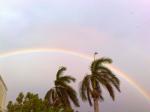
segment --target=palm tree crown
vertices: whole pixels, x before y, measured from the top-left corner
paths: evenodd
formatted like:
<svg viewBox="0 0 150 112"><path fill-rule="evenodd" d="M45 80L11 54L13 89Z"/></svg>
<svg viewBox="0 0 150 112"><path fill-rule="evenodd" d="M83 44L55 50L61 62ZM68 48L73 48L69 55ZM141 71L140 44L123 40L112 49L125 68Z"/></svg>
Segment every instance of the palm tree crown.
<svg viewBox="0 0 150 112"><path fill-rule="evenodd" d="M91 73L87 75L86 75L82 81L80 89L80 95L83 101L87 101L87 99L89 103L92 107L92 103L93 104L91 99L95 100L97 99L103 101L104 99L103 95L102 94L102 87L106 88L108 91L112 99L115 100L114 88L112 87L115 87L120 93L120 82L118 78L111 72L111 70L105 66L104 65L104 64L108 64L112 63L112 60L109 58L99 58L101 59L97 59L92 62L90 69Z"/></svg>
<svg viewBox="0 0 150 112"><path fill-rule="evenodd" d="M56 80L54 82L55 86L49 90L45 96L45 100L46 99L48 100L50 105L60 106L59 105L66 107L70 107L71 109L71 102L69 101L72 101L75 106L79 107L79 103L76 92L69 84L69 83L74 82L75 82L75 78L74 78L70 76L65 76L64 77L63 72L66 71L66 67L61 67L58 71L56 75Z"/></svg>

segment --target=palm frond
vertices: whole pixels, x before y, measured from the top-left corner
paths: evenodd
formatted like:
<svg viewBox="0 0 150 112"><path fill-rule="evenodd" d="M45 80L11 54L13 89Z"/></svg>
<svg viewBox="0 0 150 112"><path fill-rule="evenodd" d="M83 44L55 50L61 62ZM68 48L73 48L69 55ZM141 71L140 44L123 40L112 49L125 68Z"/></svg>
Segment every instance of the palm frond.
<svg viewBox="0 0 150 112"><path fill-rule="evenodd" d="M110 84L106 84L105 86L107 89L109 93L109 94L113 100L115 100L115 96L113 88Z"/></svg>
<svg viewBox="0 0 150 112"><path fill-rule="evenodd" d="M77 80L73 77L69 76L64 76L59 79L63 82L65 82L70 83L71 81L75 82Z"/></svg>
<svg viewBox="0 0 150 112"><path fill-rule="evenodd" d="M67 90L67 93L69 97L74 104L75 106L79 107L80 105L79 106L79 101L77 97L77 93L76 92L71 90Z"/></svg>
<svg viewBox="0 0 150 112"><path fill-rule="evenodd" d="M100 65L104 64L108 64L112 63L112 59L104 57L103 57L99 59L97 59L97 61L98 63L96 64Z"/></svg>
<svg viewBox="0 0 150 112"><path fill-rule="evenodd" d="M114 73L106 67L104 66L100 66L97 68L99 72L97 73L100 75L102 75L100 76L106 79L113 84L113 85L120 93L120 83L119 79L115 76L117 75L112 74Z"/></svg>
<svg viewBox="0 0 150 112"><path fill-rule="evenodd" d="M116 75L112 74L114 73L106 67L104 66L99 66L98 69L99 69L99 73L97 74L102 75L100 76L106 79L113 84L113 85L120 93L120 82L118 78L117 79Z"/></svg>
<svg viewBox="0 0 150 112"><path fill-rule="evenodd" d="M63 67L59 68L58 72L57 70L56 79L58 79L62 74L63 76L63 72L66 71L67 68L66 67Z"/></svg>
<svg viewBox="0 0 150 112"><path fill-rule="evenodd" d="M62 101L63 104L64 102L67 106L67 104L70 105L70 101L72 101L73 102L75 106L79 106L79 103L76 92L71 86L61 81L57 82L58 91L57 89L58 93L59 91L59 96Z"/></svg>
<svg viewBox="0 0 150 112"><path fill-rule="evenodd" d="M89 86L88 88L87 86L87 92L86 90L87 94L87 98L90 106L94 105L92 103L91 96L92 98L91 93Z"/></svg>
<svg viewBox="0 0 150 112"><path fill-rule="evenodd" d="M114 75L111 75L111 78L109 78L109 82L120 92L121 92L120 87L120 82L118 78Z"/></svg>
<svg viewBox="0 0 150 112"><path fill-rule="evenodd" d="M97 72L97 68L102 65L108 63L108 64L112 63L112 60L110 58L106 58L102 57L104 58L97 59L92 62L91 67L91 71L93 74L96 70Z"/></svg>
<svg viewBox="0 0 150 112"><path fill-rule="evenodd" d="M56 89L55 88L51 88L46 94L45 97L45 101L46 99L49 103L49 105L54 105L55 102L58 98L56 91Z"/></svg>
<svg viewBox="0 0 150 112"><path fill-rule="evenodd" d="M104 88L105 86L108 91L110 95L113 100L115 99L113 87L111 85L108 81L107 79L103 78L98 76L97 80L98 78L100 85L101 83Z"/></svg>
<svg viewBox="0 0 150 112"><path fill-rule="evenodd" d="M80 95L83 101L86 101L87 99L87 93L86 95L87 91L91 90L89 89L90 87L90 81L89 83L90 79L90 75L86 75L88 76L85 76L81 83L80 90Z"/></svg>
<svg viewBox="0 0 150 112"><path fill-rule="evenodd" d="M113 74L112 71L108 68L102 65L96 67L96 71L99 73L104 73Z"/></svg>

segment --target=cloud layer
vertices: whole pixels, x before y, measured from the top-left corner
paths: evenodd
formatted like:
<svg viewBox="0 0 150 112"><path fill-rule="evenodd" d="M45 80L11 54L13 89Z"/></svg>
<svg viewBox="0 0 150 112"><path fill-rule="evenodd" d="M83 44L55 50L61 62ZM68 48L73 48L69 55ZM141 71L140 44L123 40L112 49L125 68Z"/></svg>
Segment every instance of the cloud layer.
<svg viewBox="0 0 150 112"><path fill-rule="evenodd" d="M77 1L64 0L60 1L56 0L5 0L0 0L0 53L25 48L37 48L41 47L46 48L62 48L85 53L91 55L95 51L99 52L100 56L109 56L114 60L114 64L124 71L129 74L143 86L147 89L148 93L150 91L149 84L149 78L150 71L148 67L150 66L150 61L149 57L150 53L149 49L150 35L149 28L150 30L150 18L149 14L150 10L150 2L147 0L108 0L75 0ZM48 83L50 79L53 78L58 66L62 64L68 66L69 66L69 74L85 74L88 69L88 62L77 57L72 57L65 54L56 53L54 54L44 54L32 54L2 59L0 59L0 69L1 73L8 85L9 90L8 95L8 99L14 99L16 95L19 91L32 91L39 92L41 96L48 89L52 82ZM124 110L129 112L140 111L149 112L148 103L129 85L122 79L123 94L119 95L117 101L114 103L108 100L102 105L103 109L108 112L110 108L113 108L112 112ZM137 100L129 100L131 99L139 99ZM43 89L39 87L44 87Z"/></svg>

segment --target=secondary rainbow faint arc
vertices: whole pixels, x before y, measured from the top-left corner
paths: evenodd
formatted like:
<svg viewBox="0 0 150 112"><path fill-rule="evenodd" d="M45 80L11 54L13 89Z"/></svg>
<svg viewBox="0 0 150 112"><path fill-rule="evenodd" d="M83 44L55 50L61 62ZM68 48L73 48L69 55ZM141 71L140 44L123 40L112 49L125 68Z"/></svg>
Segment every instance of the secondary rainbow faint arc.
<svg viewBox="0 0 150 112"><path fill-rule="evenodd" d="M91 61L92 59L93 61L93 57L88 56L88 55L73 51L64 49L48 48L34 48L30 49L24 49L13 51L8 52L0 53L0 58L4 58L17 55L21 55L25 54L34 53L49 52L58 52L72 55L77 56L81 58L83 58ZM116 67L111 65L105 65L108 67L115 73L122 77L124 79L128 82L137 90L149 101L150 101L150 95L135 81L127 74L123 72Z"/></svg>

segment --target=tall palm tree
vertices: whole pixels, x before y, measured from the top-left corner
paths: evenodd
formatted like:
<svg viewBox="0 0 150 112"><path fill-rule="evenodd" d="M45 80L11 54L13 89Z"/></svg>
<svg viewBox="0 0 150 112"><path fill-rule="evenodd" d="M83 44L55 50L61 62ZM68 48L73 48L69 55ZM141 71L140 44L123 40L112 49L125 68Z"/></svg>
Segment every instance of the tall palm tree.
<svg viewBox="0 0 150 112"><path fill-rule="evenodd" d="M110 69L105 66L104 65L104 64L108 64L112 63L112 60L109 58L104 58L96 59L95 61L95 57L94 55L94 60L91 64L91 65L90 69L91 73L86 75L83 79L81 83L80 90L80 95L83 101L88 101L91 107L92 106L94 102L94 112L99 112L99 101L103 101L104 99L103 95L102 94L102 88L106 88L108 90L109 94L113 100L115 100L114 87L120 92L120 82L118 78L114 75Z"/></svg>
<svg viewBox="0 0 150 112"><path fill-rule="evenodd" d="M49 90L45 96L45 98L49 103L50 105L57 106L63 106L65 109L69 107L69 108L73 108L71 106L71 100L75 106L79 107L79 103L76 92L69 84L72 82L75 82L75 78L67 75L65 77L63 74L64 71L66 71L66 67L61 67L57 72L56 77L56 81L55 79L54 84L55 86Z"/></svg>

